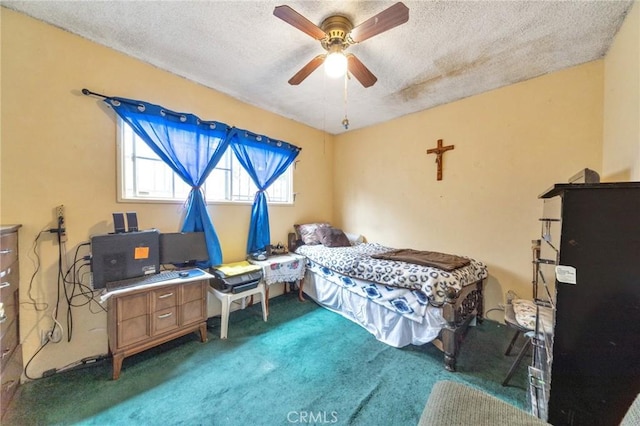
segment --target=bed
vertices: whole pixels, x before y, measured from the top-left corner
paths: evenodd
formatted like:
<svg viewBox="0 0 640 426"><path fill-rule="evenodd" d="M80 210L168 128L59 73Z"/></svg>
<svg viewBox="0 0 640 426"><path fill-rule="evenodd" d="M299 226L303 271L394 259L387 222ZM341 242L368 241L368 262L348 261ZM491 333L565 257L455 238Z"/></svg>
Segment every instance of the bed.
<svg viewBox="0 0 640 426"><path fill-rule="evenodd" d="M375 243L363 242L360 237L347 234L327 224L296 225L294 252L307 257L307 266L301 291L320 305L345 317L366 329L380 341L395 347L432 343L444 353L444 365L447 370L456 372L456 359L467 327L471 324L482 321L483 307L483 283L487 275L487 268L482 262L466 257L436 253L456 262L427 266L432 262L417 258L421 264L398 260L396 253L401 251ZM336 243L334 236L340 234L340 243ZM434 255L434 252L417 252L422 253ZM323 238L326 233L332 237Z"/></svg>

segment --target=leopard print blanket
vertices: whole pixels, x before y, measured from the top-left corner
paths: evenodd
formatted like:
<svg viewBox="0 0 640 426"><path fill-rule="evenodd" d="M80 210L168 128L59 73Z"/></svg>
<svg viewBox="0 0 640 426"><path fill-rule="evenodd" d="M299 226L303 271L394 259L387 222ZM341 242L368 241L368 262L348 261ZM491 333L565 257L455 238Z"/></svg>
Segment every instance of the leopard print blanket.
<svg viewBox="0 0 640 426"><path fill-rule="evenodd" d="M469 258L471 264L448 272L436 268L396 261L371 258L371 255L387 252L393 249L376 243L362 243L347 247L326 247L322 245L304 245L297 248L296 252L306 257L311 261L323 267L343 275L388 286L405 288L413 290L422 290L432 302L440 303L444 302L446 288L454 288L457 292L463 287L488 277L487 267L481 262Z"/></svg>

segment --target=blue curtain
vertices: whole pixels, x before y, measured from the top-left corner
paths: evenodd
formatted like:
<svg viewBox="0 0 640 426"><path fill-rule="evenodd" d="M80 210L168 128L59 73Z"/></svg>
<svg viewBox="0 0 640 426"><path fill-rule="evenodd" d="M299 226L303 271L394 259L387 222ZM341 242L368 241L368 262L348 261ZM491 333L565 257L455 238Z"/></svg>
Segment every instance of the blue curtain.
<svg viewBox="0 0 640 426"><path fill-rule="evenodd" d="M201 186L214 168L228 147L231 128L225 124L213 121L204 121L192 114L173 112L162 107L141 101L114 97L109 97L104 100L146 143L158 156L192 188L187 201L187 212L181 232L204 232L209 254L209 262L197 265L204 268L222 263L222 253L219 241L207 209Z"/></svg>
<svg viewBox="0 0 640 426"><path fill-rule="evenodd" d="M268 208L266 195L264 191L288 168L298 155L301 149L295 146L279 140L275 140L240 129L233 129L230 138L230 145L239 161L250 176L258 189L253 202L247 246L247 253L252 253L263 249L270 244L270 234Z"/></svg>

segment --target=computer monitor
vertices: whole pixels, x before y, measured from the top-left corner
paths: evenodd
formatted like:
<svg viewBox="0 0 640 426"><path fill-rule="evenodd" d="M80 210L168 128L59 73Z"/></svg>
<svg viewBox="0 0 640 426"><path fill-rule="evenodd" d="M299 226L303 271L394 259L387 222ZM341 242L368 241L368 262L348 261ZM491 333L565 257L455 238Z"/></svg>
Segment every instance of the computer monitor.
<svg viewBox="0 0 640 426"><path fill-rule="evenodd" d="M160 263L164 265L174 265L178 267L186 267L195 266L197 262L206 262L209 258L204 232L183 232L181 233L164 233L160 234Z"/></svg>
<svg viewBox="0 0 640 426"><path fill-rule="evenodd" d="M159 248L159 233L156 229L136 232L107 234L91 236L91 252L92 258L91 263L94 289L100 289L105 288L107 282L117 281L152 274L160 273Z"/></svg>

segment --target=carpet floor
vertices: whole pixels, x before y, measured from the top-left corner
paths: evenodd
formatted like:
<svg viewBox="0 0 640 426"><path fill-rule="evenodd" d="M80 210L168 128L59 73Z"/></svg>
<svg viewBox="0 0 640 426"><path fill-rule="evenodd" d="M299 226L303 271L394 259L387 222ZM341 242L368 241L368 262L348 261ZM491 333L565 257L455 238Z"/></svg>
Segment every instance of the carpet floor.
<svg viewBox="0 0 640 426"><path fill-rule="evenodd" d="M300 303L292 293L271 299L269 321L262 322L260 305L231 313L228 340L219 340L220 318L210 319L209 341L201 344L195 333L125 359L119 381L111 380L111 360L22 384L1 422L5 425L253 425L320 424L345 425L416 425L434 383L446 379L469 384L521 408L526 407L526 358L507 388L500 385L514 359L503 354L514 331L492 320L471 328L466 337L458 362L458 372L450 373L443 369L443 354L430 344L397 349L381 343L358 325L309 301Z"/></svg>

